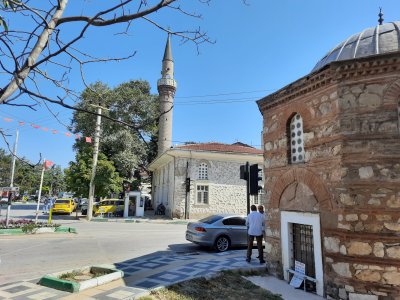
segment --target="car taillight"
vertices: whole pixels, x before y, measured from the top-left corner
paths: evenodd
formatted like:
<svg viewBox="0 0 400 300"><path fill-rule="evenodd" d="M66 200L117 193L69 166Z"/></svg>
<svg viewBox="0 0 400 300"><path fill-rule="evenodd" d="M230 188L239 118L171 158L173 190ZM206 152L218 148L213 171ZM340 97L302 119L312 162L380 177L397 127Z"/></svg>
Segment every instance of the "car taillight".
<svg viewBox="0 0 400 300"><path fill-rule="evenodd" d="M204 232L206 232L206 229L203 227L195 227L195 229L194 227L195 231Z"/></svg>

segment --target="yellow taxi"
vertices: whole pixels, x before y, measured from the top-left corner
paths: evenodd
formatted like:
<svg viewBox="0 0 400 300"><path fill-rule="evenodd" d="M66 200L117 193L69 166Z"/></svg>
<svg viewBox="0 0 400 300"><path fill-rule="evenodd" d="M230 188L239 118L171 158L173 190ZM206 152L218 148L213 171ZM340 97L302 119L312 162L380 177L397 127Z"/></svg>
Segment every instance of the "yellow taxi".
<svg viewBox="0 0 400 300"><path fill-rule="evenodd" d="M74 200L70 198L58 198L54 203L52 211L54 213L66 213L71 214L75 209L76 208L76 204Z"/></svg>
<svg viewBox="0 0 400 300"><path fill-rule="evenodd" d="M95 217L96 216L101 215L110 216L108 215L119 216L123 216L124 208L124 200L122 199L105 199L103 200L102 200L93 208Z"/></svg>

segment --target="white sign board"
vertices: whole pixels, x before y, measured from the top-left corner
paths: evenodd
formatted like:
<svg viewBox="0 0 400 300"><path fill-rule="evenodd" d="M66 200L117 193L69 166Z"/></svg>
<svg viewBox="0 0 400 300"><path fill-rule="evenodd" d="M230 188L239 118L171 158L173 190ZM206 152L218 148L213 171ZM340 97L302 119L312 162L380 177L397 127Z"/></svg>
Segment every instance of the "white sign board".
<svg viewBox="0 0 400 300"><path fill-rule="evenodd" d="M19 191L19 187L0 187L0 191L6 192L10 192Z"/></svg>
<svg viewBox="0 0 400 300"><path fill-rule="evenodd" d="M292 278L290 282L290 285L296 288L299 288L301 285L303 281L303 278L299 277L295 274ZM295 261L295 271L298 273L306 275L305 274L305 264L297 261Z"/></svg>

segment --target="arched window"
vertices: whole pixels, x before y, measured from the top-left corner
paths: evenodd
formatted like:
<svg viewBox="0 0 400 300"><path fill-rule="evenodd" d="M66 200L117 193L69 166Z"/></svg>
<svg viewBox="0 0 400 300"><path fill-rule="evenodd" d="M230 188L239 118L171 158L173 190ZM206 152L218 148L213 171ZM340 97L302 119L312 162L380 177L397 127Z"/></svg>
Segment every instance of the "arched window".
<svg viewBox="0 0 400 300"><path fill-rule="evenodd" d="M305 153L304 149L304 145L303 124L302 117L297 112L290 121L290 159L291 163L300 163L304 162Z"/></svg>
<svg viewBox="0 0 400 300"><path fill-rule="evenodd" d="M198 179L201 180L207 180L208 178L208 167L207 163L202 163L199 165L198 172Z"/></svg>

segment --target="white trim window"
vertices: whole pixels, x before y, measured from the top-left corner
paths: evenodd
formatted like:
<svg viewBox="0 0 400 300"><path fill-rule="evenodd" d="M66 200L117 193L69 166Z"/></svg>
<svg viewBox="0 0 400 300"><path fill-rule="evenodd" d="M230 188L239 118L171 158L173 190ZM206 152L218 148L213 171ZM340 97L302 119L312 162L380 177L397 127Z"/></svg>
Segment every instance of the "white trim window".
<svg viewBox="0 0 400 300"><path fill-rule="evenodd" d="M291 159L290 160L292 164L305 162L304 161L305 155L304 146L303 123L301 115L297 113L291 120L290 123L290 155Z"/></svg>
<svg viewBox="0 0 400 300"><path fill-rule="evenodd" d="M203 163L200 164L198 168L198 179L201 180L208 180L208 164L203 162Z"/></svg>
<svg viewBox="0 0 400 300"><path fill-rule="evenodd" d="M197 185L196 189L197 193L197 204L208 204L209 202L209 186L207 185Z"/></svg>

